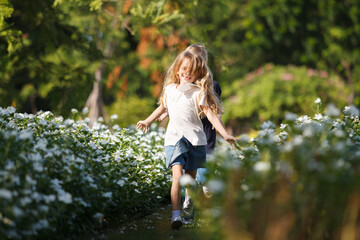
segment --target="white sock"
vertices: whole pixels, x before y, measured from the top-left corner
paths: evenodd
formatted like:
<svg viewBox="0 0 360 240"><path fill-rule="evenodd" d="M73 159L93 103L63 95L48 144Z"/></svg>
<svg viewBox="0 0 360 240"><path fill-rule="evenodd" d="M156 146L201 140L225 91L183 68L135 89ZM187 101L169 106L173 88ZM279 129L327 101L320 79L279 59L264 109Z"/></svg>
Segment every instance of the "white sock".
<svg viewBox="0 0 360 240"><path fill-rule="evenodd" d="M173 210L172 213L172 217L179 216L181 216L181 214L180 210Z"/></svg>

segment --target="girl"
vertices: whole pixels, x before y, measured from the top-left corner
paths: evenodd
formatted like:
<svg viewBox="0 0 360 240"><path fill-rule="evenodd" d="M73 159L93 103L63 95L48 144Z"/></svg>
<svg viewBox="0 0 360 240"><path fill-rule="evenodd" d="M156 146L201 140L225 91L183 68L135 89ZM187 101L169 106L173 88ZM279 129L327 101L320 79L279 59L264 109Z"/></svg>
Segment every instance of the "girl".
<svg viewBox="0 0 360 240"><path fill-rule="evenodd" d="M212 125L206 117L201 119L203 125L203 129L205 133L207 139L207 143L205 147L207 155L211 153L214 149L216 141L216 131ZM182 206L183 218L183 224L189 224L193 222L194 212L194 207L193 202L187 190L185 192L185 198ZM200 43L190 45L185 50L198 54L203 57L206 63L208 62L208 56L207 51L205 45ZM196 179L199 184L203 185L202 187L204 195L208 198L212 195L206 185L204 185L205 179L206 168L198 168L197 170ZM220 86L213 78L213 83L214 91L219 99L220 100L221 93L222 91ZM166 111L165 113L155 120L161 121L165 119L168 115Z"/></svg>
<svg viewBox="0 0 360 240"><path fill-rule="evenodd" d="M207 142L200 117L206 116L218 132L232 145L236 140L236 138L228 134L219 117L222 112L222 107L218 99L214 93L212 76L203 57L195 53L188 51L182 51L176 58L166 74L163 90L159 102L159 106L148 118L137 123L137 128L142 130L147 133L149 126L154 120L167 111L170 119L168 125L165 137L165 142L166 162L167 166L172 168L172 179L171 194L172 212L171 227L176 230L182 226L182 222L180 210L181 206L180 187L179 181L184 169L186 174L189 174L194 180L196 177L197 168L200 168L206 159L205 146Z"/></svg>

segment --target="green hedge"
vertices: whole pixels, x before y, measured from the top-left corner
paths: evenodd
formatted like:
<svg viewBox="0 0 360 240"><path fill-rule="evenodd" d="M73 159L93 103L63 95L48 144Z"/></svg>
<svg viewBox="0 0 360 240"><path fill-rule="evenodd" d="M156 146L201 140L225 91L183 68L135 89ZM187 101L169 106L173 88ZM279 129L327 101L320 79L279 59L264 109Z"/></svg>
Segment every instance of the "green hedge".
<svg viewBox="0 0 360 240"><path fill-rule="evenodd" d="M304 115L299 117L292 113L286 113L284 122L277 128L272 122L264 122L257 137L252 139L245 135L239 139L236 150L230 151L228 144L220 144L208 164L209 173L207 185L214 194L206 215L212 220L214 235L221 239L345 239L355 239L359 236L360 190L360 131L359 110L355 107L346 107L342 113L333 105L328 105L325 112L321 112L322 104L318 98L314 108L320 111L311 117Z"/></svg>
<svg viewBox="0 0 360 240"><path fill-rule="evenodd" d="M253 127L258 127L257 123L269 120L279 124L284 118L285 112L290 111L299 114L304 114L309 115L313 113L313 101L320 96L324 103L336 102L338 106L342 108L346 105L348 93L349 92L343 81L337 76L333 74L304 67L292 66L279 66L268 64L246 75L244 78L234 81L230 87L223 86L223 92L224 104L226 111L223 117L225 122L235 121L234 128L241 122L248 121L252 118Z"/></svg>
<svg viewBox="0 0 360 240"><path fill-rule="evenodd" d="M10 107L4 109L0 108L0 239L64 239L102 225L104 218L112 212L120 216L127 213L147 212L163 199L168 196L170 187L170 175L164 164L163 141L164 130L152 131L146 135L135 130L118 128L117 124L110 129L99 122L95 123L92 128L88 127L88 119L79 120L65 119L56 117L50 112L41 112L36 115L16 113L14 108ZM76 110L73 114L80 115Z"/></svg>

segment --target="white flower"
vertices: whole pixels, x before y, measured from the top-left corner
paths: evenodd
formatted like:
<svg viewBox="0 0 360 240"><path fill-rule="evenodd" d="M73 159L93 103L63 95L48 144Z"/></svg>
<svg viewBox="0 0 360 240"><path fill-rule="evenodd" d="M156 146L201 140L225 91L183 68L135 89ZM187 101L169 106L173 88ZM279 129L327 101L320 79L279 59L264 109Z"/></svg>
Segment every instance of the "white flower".
<svg viewBox="0 0 360 240"><path fill-rule="evenodd" d="M7 199L7 200L11 200L12 198L12 192L7 189L0 189L0 198Z"/></svg>
<svg viewBox="0 0 360 240"><path fill-rule="evenodd" d="M51 194L52 195L45 195L43 196L46 203L48 204L54 201L55 201L56 198L55 195Z"/></svg>
<svg viewBox="0 0 360 240"><path fill-rule="evenodd" d="M117 114L113 114L111 117L111 120L115 120L118 119L118 115Z"/></svg>
<svg viewBox="0 0 360 240"><path fill-rule="evenodd" d="M317 104L321 103L321 99L319 98L318 97L315 101L316 105Z"/></svg>
<svg viewBox="0 0 360 240"><path fill-rule="evenodd" d="M14 118L17 119L22 119L20 120L24 119L24 114L22 113L15 113Z"/></svg>
<svg viewBox="0 0 360 240"><path fill-rule="evenodd" d="M59 191L58 196L59 201L61 201L68 204L72 203L72 196L71 194L64 191Z"/></svg>
<svg viewBox="0 0 360 240"><path fill-rule="evenodd" d="M35 154L32 153L32 155L31 153L29 157L31 160L36 162L37 161L41 161L42 159L42 157L40 153L38 152Z"/></svg>
<svg viewBox="0 0 360 240"><path fill-rule="evenodd" d="M303 133L304 136L309 137L313 136L313 129L312 128L308 126L309 127L306 127Z"/></svg>
<svg viewBox="0 0 360 240"><path fill-rule="evenodd" d="M95 213L93 216L93 218L97 219L101 221L103 219L104 215L101 213Z"/></svg>
<svg viewBox="0 0 360 240"><path fill-rule="evenodd" d="M78 110L74 108L71 109L72 114L77 114L78 112Z"/></svg>
<svg viewBox="0 0 360 240"><path fill-rule="evenodd" d="M88 107L85 107L82 109L82 113L83 115L87 115L89 111Z"/></svg>
<svg viewBox="0 0 360 240"><path fill-rule="evenodd" d="M138 183L134 181L131 183L131 184L137 187L138 185Z"/></svg>
<svg viewBox="0 0 360 240"><path fill-rule="evenodd" d="M51 111L47 111L42 113L37 117L41 119L49 118L54 116L53 113L49 112Z"/></svg>
<svg viewBox="0 0 360 240"><path fill-rule="evenodd" d="M121 179L116 182L119 186L123 187L125 183L125 181Z"/></svg>
<svg viewBox="0 0 360 240"><path fill-rule="evenodd" d="M291 121L295 121L297 119L297 115L293 113L289 112L286 112L285 115L285 120Z"/></svg>
<svg viewBox="0 0 360 240"><path fill-rule="evenodd" d="M5 115L9 115L17 111L16 110L14 107L10 106L10 107L5 108L7 109L2 109L2 111L0 111L0 114Z"/></svg>
<svg viewBox="0 0 360 240"><path fill-rule="evenodd" d="M249 190L249 187L245 184L243 184L240 186L242 190L247 191Z"/></svg>
<svg viewBox="0 0 360 240"><path fill-rule="evenodd" d="M75 121L71 119L67 119L64 121L64 125L68 127L74 124L75 122Z"/></svg>
<svg viewBox="0 0 360 240"><path fill-rule="evenodd" d="M13 207L13 212L16 217L21 217L23 214L23 210L16 206Z"/></svg>
<svg viewBox="0 0 360 240"><path fill-rule="evenodd" d="M48 143L46 139L45 138L41 138L41 140L40 138L34 147L35 149L40 150L46 151L47 149L46 147Z"/></svg>
<svg viewBox="0 0 360 240"><path fill-rule="evenodd" d="M119 131L121 130L121 127L119 125L115 124L115 126L114 124L112 128L114 129L112 130Z"/></svg>
<svg viewBox="0 0 360 240"><path fill-rule="evenodd" d="M25 198L21 198L20 201L21 205L24 206L32 202L32 200L28 197L23 197Z"/></svg>
<svg viewBox="0 0 360 240"><path fill-rule="evenodd" d="M46 205L40 205L38 208L40 211L45 213L49 211L49 207Z"/></svg>
<svg viewBox="0 0 360 240"><path fill-rule="evenodd" d="M326 110L325 114L330 117L336 117L340 115L340 110L333 104L328 104Z"/></svg>
<svg viewBox="0 0 360 240"><path fill-rule="evenodd" d="M209 189L210 192L213 193L220 193L224 190L225 186L225 183L221 180L211 180L206 184Z"/></svg>
<svg viewBox="0 0 360 240"><path fill-rule="evenodd" d="M344 131L340 130L335 130L335 136L340 138L345 136L345 135Z"/></svg>
<svg viewBox="0 0 360 240"><path fill-rule="evenodd" d="M262 129L274 129L275 127L274 123L273 123L270 121L266 121L262 123L260 127Z"/></svg>
<svg viewBox="0 0 360 240"><path fill-rule="evenodd" d="M42 172L43 171L43 167L39 162L35 162L33 165L33 169L38 172Z"/></svg>
<svg viewBox="0 0 360 240"><path fill-rule="evenodd" d="M358 116L360 115L359 110L358 108L353 105L349 106L346 106L344 110L344 113L348 115Z"/></svg>
<svg viewBox="0 0 360 240"><path fill-rule="evenodd" d="M31 140L33 136L33 131L29 129L25 129L25 130L20 131L19 135L19 139L21 140L25 140L27 139Z"/></svg>
<svg viewBox="0 0 360 240"><path fill-rule="evenodd" d="M180 180L180 184L181 186L185 186L192 185L192 186L196 184L195 180L188 174L183 174L185 175L181 176Z"/></svg>
<svg viewBox="0 0 360 240"><path fill-rule="evenodd" d="M303 137L298 135L299 136L295 136L292 141L292 142L294 146L298 146L302 144L303 142Z"/></svg>
<svg viewBox="0 0 360 240"><path fill-rule="evenodd" d="M46 219L42 219L36 223L32 225L32 228L36 230L45 229L49 227L49 224L47 220Z"/></svg>
<svg viewBox="0 0 360 240"><path fill-rule="evenodd" d="M40 119L39 121L39 125L44 126L42 127L47 126L47 121L44 119Z"/></svg>
<svg viewBox="0 0 360 240"><path fill-rule="evenodd" d="M269 171L271 166L269 162L260 161L256 163L255 162L254 169L255 171L260 172L265 172Z"/></svg>
<svg viewBox="0 0 360 240"><path fill-rule="evenodd" d="M103 193L102 196L106 198L112 198L112 192L105 192L107 193Z"/></svg>
<svg viewBox="0 0 360 240"><path fill-rule="evenodd" d="M27 183L30 185L36 185L37 183L37 181L32 178L28 175L25 177Z"/></svg>
<svg viewBox="0 0 360 240"><path fill-rule="evenodd" d="M306 115L302 115L304 116L301 116L297 119L299 122L304 124L311 123L312 120Z"/></svg>
<svg viewBox="0 0 360 240"><path fill-rule="evenodd" d="M322 114L315 114L314 120L315 119L316 120L320 120L324 118Z"/></svg>

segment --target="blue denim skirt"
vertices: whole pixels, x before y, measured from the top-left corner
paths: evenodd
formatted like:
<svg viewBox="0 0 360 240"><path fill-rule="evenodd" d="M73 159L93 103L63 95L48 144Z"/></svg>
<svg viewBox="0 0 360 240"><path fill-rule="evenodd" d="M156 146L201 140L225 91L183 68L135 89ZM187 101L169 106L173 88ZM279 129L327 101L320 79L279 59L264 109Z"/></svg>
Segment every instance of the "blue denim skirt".
<svg viewBox="0 0 360 240"><path fill-rule="evenodd" d="M195 170L199 168L203 167L206 161L206 156L205 145L199 146L194 146L183 136L175 145L165 146L166 160L166 166L171 167L174 165L183 165L184 170Z"/></svg>

